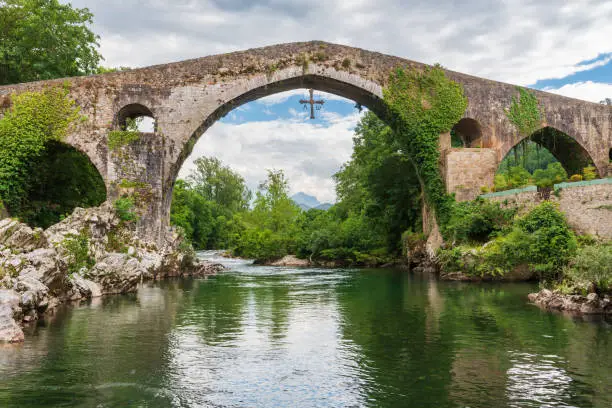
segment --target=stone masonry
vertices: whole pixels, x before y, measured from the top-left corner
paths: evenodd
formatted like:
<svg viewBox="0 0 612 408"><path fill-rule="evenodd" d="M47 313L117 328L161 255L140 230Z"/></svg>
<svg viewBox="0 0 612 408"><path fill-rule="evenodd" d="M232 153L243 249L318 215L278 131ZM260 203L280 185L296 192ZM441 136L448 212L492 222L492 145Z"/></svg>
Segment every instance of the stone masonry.
<svg viewBox="0 0 612 408"><path fill-rule="evenodd" d="M86 118L68 138L67 142L87 154L104 179L111 200L128 191L138 190L141 217L139 227L143 236L160 240L168 222L173 187L180 167L192 150L196 140L217 120L241 104L278 92L299 88L313 88L343 96L367 107L385 120L387 113L382 98L389 74L400 67L425 68L423 64L401 58L350 47L317 41L277 45L121 72L0 87L0 107L10 107L12 94L38 90L45 87L67 85ZM515 86L448 71L449 77L463 85L468 101L465 117L477 124L478 135L470 138L471 148L476 142L482 151L451 151L444 157L449 163L442 163L451 193L456 191L459 199L470 199L484 185L491 185L497 165L510 149L520 141L505 113L517 91ZM545 118L541 127L553 127L571 136L580 150L591 158L602 176L608 172L609 153L612 146L612 108L605 106L537 91L536 95L545 108ZM140 141L117 152L108 148L108 132L120 128L126 117L135 117L143 114L151 115L156 121L155 133L141 136Z"/></svg>
<svg viewBox="0 0 612 408"><path fill-rule="evenodd" d="M573 229L582 234L587 234L608 240L612 239L612 183L561 188L557 194L551 194L550 200L559 204L559 208L564 214L568 222ZM518 206L520 212L525 212L542 202L544 198L536 191L528 191L519 193L487 198L511 206Z"/></svg>

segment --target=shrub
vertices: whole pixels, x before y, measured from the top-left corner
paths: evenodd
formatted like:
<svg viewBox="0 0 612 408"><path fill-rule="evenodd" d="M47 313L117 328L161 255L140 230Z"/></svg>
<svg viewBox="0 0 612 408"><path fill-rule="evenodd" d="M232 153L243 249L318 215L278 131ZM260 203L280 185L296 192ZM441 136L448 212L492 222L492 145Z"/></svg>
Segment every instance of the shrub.
<svg viewBox="0 0 612 408"><path fill-rule="evenodd" d="M128 222L136 221L138 218L137 214L134 212L135 204L133 198L129 197L123 197L118 199L114 203L114 207L117 214L121 221Z"/></svg>
<svg viewBox="0 0 612 408"><path fill-rule="evenodd" d="M610 293L612 290L612 244L607 243L603 244L597 244L586 246L579 251L568 267L564 268L564 272L567 278L578 287L593 289L597 292L602 293Z"/></svg>
<svg viewBox="0 0 612 408"><path fill-rule="evenodd" d="M449 221L445 229L447 234L450 239L458 243L473 242L485 242L492 237L493 234L500 231L505 227L509 225L516 213L516 209L505 209L501 207L499 203L487 201L482 199L478 199L471 202L465 202L457 203L454 207Z"/></svg>
<svg viewBox="0 0 612 408"><path fill-rule="evenodd" d="M89 247L89 238L83 233L77 235L69 235L62 241L60 245L66 253L68 258L67 263L69 275L70 274L78 273L83 268L90 268L96 263L90 254Z"/></svg>
<svg viewBox="0 0 612 408"><path fill-rule="evenodd" d="M555 184L567 180L567 173L559 162L554 163L550 163L545 170L541 169L536 170L533 175L534 182L538 187L543 188L551 187Z"/></svg>
<svg viewBox="0 0 612 408"><path fill-rule="evenodd" d="M582 181L583 180L583 176L579 174L575 174L571 176L569 180L572 182Z"/></svg>
<svg viewBox="0 0 612 408"><path fill-rule="evenodd" d="M584 180L592 180L597 178L597 172L595 167L591 166L588 166L583 169L583 176Z"/></svg>

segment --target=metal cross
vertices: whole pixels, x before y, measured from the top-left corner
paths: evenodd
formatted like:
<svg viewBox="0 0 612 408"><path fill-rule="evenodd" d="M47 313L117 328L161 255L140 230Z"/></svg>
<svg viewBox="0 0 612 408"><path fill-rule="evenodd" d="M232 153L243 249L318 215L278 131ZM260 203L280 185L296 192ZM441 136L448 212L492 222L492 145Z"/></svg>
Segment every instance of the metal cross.
<svg viewBox="0 0 612 408"><path fill-rule="evenodd" d="M311 111L310 119L315 119L315 104L321 105L321 107L324 103L324 100L314 100L314 91L313 89L309 89L310 99L306 100L307 99L301 99L298 103L303 104L305 109L307 104L311 105L310 106L310 113ZM320 110L320 106L318 106L316 110Z"/></svg>

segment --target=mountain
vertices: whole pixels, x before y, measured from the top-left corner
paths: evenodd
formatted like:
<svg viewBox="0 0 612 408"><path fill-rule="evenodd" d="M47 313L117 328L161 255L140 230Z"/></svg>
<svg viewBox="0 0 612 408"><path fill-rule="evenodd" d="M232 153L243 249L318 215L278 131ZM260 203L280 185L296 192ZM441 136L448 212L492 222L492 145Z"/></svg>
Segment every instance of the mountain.
<svg viewBox="0 0 612 408"><path fill-rule="evenodd" d="M329 203L320 203L316 197L306 194L302 192L297 192L299 193L294 194L291 198L301 209L305 211L313 208L325 210L329 209L333 205Z"/></svg>
<svg viewBox="0 0 612 408"><path fill-rule="evenodd" d="M327 210L332 207L332 204L330 203L323 203L313 208L323 210Z"/></svg>

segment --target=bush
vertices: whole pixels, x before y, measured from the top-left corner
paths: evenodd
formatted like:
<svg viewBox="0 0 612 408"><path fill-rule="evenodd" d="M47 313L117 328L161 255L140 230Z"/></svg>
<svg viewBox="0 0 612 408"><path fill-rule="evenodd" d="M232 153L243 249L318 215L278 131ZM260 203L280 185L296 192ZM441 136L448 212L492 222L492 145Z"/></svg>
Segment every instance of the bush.
<svg viewBox="0 0 612 408"><path fill-rule="evenodd" d="M582 181L583 180L583 176L579 174L575 174L571 176L569 180L572 182Z"/></svg>
<svg viewBox="0 0 612 408"><path fill-rule="evenodd" d="M584 180L592 180L597 178L597 172L595 167L591 166L588 166L583 169L583 176Z"/></svg>
<svg viewBox="0 0 612 408"><path fill-rule="evenodd" d="M135 206L134 199L130 197L123 197L118 199L114 203L114 207L117 214L121 221L128 222L136 221L138 218L137 214L134 211Z"/></svg>
<svg viewBox="0 0 612 408"><path fill-rule="evenodd" d="M77 235L69 235L62 241L60 245L68 256L67 266L69 274L78 273L83 268L91 268L95 263L94 259L91 257L89 249L89 239L84 233Z"/></svg>
<svg viewBox="0 0 612 408"><path fill-rule="evenodd" d="M538 273L541 280L550 281L560 278L562 269L576 253L577 243L576 239L566 222L562 214L553 203L546 202L536 207L523 217L517 220L511 229L506 231L502 230L494 240L477 249L457 247L450 250L441 251L439 255L439 262L445 271L461 271L468 274L483 276L491 276L502 275L522 265L526 265L533 271ZM478 220L477 213L472 220ZM466 217L467 221L472 217Z"/></svg>
<svg viewBox="0 0 612 408"><path fill-rule="evenodd" d="M501 208L500 204L481 199L474 200L476 201L458 203L454 206L452 214L445 230L448 237L457 243L480 242L485 242L491 238L493 234L500 231L505 227L509 225L516 213L516 209L507 209Z"/></svg>
<svg viewBox="0 0 612 408"><path fill-rule="evenodd" d="M612 244L607 243L605 244L597 244L586 246L578 251L576 256L569 265L564 270L565 276L577 287L597 291L599 294L612 292Z"/></svg>
<svg viewBox="0 0 612 408"><path fill-rule="evenodd" d="M538 187L543 188L550 188L555 184L567 180L567 173L559 162L550 163L545 170L539 169L534 172L533 177L534 182Z"/></svg>

